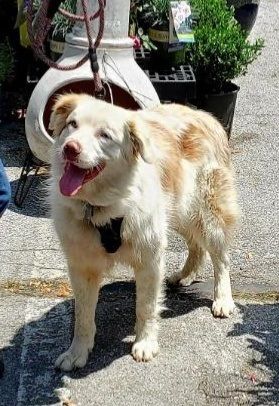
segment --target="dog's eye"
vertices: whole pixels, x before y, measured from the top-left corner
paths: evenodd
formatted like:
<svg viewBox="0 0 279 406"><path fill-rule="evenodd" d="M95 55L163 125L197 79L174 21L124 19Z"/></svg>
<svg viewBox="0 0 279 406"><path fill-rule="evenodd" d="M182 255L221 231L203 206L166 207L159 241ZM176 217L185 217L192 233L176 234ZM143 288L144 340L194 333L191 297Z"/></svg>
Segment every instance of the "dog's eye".
<svg viewBox="0 0 279 406"><path fill-rule="evenodd" d="M112 139L110 135L111 134L106 133L108 132L102 131L100 133L100 137L103 139L111 140Z"/></svg>
<svg viewBox="0 0 279 406"><path fill-rule="evenodd" d="M68 124L68 126L70 126L76 129L78 126L76 121L75 120L71 120Z"/></svg>

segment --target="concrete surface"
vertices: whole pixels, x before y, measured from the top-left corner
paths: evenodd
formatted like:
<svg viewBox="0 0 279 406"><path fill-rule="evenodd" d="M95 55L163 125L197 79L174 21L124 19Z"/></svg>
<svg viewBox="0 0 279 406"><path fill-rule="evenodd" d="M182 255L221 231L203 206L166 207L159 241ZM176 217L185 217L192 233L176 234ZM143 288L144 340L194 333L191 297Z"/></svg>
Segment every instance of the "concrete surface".
<svg viewBox="0 0 279 406"><path fill-rule="evenodd" d="M71 298L51 297L51 293L39 294L36 289L23 296L3 287L14 280L19 284L39 279L55 283L66 276L66 266L44 202L44 191L40 179L21 210L11 204L1 221L0 236L0 348L5 360L5 373L0 382L0 406L63 405L128 405L279 405L279 360L278 251L279 244L278 221L278 149L279 125L278 114L279 62L279 9L277 0L263 0L252 37L263 36L267 42L263 53L250 68L247 76L237 80L241 87L239 95L231 143L238 182L239 198L243 213L242 225L231 251L232 263L232 279L238 310L230 320L215 320L210 313L212 282L212 270L210 264L200 277L199 282L186 289L167 291L166 310L162 317L160 340L161 352L154 362L146 364L136 364L129 354L133 335L135 291L129 270L122 269L103 287L97 311L98 331L96 345L87 367L80 371L68 374L55 371L53 365L55 358L69 345L71 337L73 304ZM14 190L18 182L26 144L23 129L15 124L1 127L0 151ZM178 238L171 235L168 254L168 273L180 267L185 257L184 247Z"/></svg>

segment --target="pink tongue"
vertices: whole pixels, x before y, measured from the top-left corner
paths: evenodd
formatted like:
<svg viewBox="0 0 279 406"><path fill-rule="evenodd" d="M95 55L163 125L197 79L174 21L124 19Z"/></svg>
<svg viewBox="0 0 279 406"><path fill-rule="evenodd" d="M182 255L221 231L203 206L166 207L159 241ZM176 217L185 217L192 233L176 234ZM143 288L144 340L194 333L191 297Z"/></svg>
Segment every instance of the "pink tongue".
<svg viewBox="0 0 279 406"><path fill-rule="evenodd" d="M67 163L65 169L64 173L59 182L60 188L61 193L65 196L74 196L79 190L82 186L85 178L86 176L87 170L78 167L70 163Z"/></svg>

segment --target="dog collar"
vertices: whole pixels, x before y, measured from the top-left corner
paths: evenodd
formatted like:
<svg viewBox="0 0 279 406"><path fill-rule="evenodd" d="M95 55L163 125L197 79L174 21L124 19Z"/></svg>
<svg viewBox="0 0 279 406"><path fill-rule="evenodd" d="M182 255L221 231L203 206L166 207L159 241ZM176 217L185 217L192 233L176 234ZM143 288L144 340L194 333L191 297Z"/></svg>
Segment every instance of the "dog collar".
<svg viewBox="0 0 279 406"><path fill-rule="evenodd" d="M121 226L123 221L123 217L119 217L121 218L112 219L111 218L109 222L102 226L94 226L100 234L102 244L105 249L108 253L114 253L118 250L122 243L121 235L120 234ZM92 225L91 219L94 215L94 211L97 207L93 206L86 202L84 219L88 224L91 223Z"/></svg>

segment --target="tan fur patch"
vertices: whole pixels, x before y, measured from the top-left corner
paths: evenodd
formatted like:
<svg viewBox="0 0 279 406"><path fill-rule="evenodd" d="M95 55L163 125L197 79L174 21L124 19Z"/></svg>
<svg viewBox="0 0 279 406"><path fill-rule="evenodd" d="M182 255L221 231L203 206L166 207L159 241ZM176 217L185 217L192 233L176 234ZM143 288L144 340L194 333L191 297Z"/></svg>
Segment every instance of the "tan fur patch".
<svg viewBox="0 0 279 406"><path fill-rule="evenodd" d="M187 128L185 132L181 137L179 141L180 147L183 157L191 161L200 161L205 153L203 145L203 141L204 135L202 131L197 127L191 124Z"/></svg>
<svg viewBox="0 0 279 406"><path fill-rule="evenodd" d="M174 138L175 140L175 135L181 138L180 147L182 151L183 157L193 162L201 162L210 152L213 154L220 164L229 165L230 159L230 155L226 133L220 123L210 114L200 110L195 110L188 107L174 104L169 105L162 105L155 108L154 110L161 115L162 121L168 125L174 117L179 128L173 128L174 132Z"/></svg>
<svg viewBox="0 0 279 406"><path fill-rule="evenodd" d="M156 143L165 155L160 165L160 169L162 185L164 190L177 196L181 191L182 172L181 163L181 152L177 140L176 135L172 133L169 129L159 122L154 120L148 120L148 124L150 129L150 137L153 138L154 137Z"/></svg>
<svg viewBox="0 0 279 406"><path fill-rule="evenodd" d="M176 196L180 194L181 190L181 186L182 178L181 179L182 170L181 165L179 161L172 161L171 159L167 161L165 165L162 169L162 185L165 191L169 192L175 195Z"/></svg>
<svg viewBox="0 0 279 406"><path fill-rule="evenodd" d="M210 208L212 212L224 225L227 230L234 228L238 220L239 215L238 210L237 202L237 198L232 175L226 168L213 170L208 179L209 193L207 197L207 200L210 205Z"/></svg>
<svg viewBox="0 0 279 406"><path fill-rule="evenodd" d="M72 94L70 94L72 93L64 95L58 96L57 100L53 108L53 111L57 114L69 114L78 103L82 97L82 95Z"/></svg>
<svg viewBox="0 0 279 406"><path fill-rule="evenodd" d="M59 136L61 132L65 126L66 120L69 115L75 108L81 99L88 96L87 95L71 94L62 95L58 96L56 101L52 109L52 113L50 118L49 129L53 131L53 136Z"/></svg>
<svg viewBox="0 0 279 406"><path fill-rule="evenodd" d="M137 130L135 122L131 121L127 123L130 141L132 146L132 154L133 158L138 158L139 155L141 155L140 141L137 132Z"/></svg>

